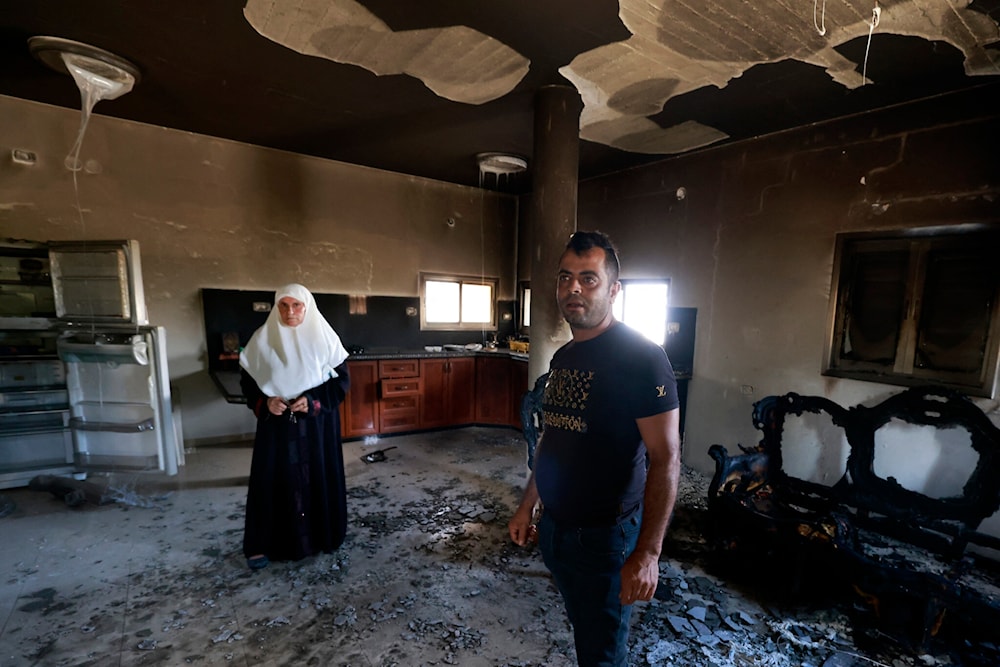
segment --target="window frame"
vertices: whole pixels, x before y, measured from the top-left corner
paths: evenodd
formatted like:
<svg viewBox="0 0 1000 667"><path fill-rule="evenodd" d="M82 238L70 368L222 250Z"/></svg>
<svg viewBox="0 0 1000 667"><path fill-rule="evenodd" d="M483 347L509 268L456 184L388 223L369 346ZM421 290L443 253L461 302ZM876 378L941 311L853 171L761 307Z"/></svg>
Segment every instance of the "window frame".
<svg viewBox="0 0 1000 667"><path fill-rule="evenodd" d="M822 374L826 376L904 386L931 384L951 388L971 396L994 398L996 390L1000 344L1000 269L994 268L992 292L988 299L985 346L979 369L965 373L940 369L921 368L918 363L918 342L926 333L921 321L927 288L928 257L942 250L980 247L987 249L1000 243L1000 226L993 224L967 224L872 232L852 232L837 234L836 240ZM849 339L848 322L855 314L851 312L849 303L855 283L850 282L852 269L863 253L894 251L907 256L900 315L896 324L894 354L892 360L852 360L843 354L845 339ZM987 257L985 266L991 267Z"/></svg>
<svg viewBox="0 0 1000 667"><path fill-rule="evenodd" d="M441 274L425 272L419 272L420 319L420 330L425 331L496 331L498 327L498 299L499 279L493 277L473 276L454 274ZM459 288L459 322L427 322L426 285L427 281L452 283L456 283ZM484 286L491 287L490 322L461 322L463 290L465 285Z"/></svg>

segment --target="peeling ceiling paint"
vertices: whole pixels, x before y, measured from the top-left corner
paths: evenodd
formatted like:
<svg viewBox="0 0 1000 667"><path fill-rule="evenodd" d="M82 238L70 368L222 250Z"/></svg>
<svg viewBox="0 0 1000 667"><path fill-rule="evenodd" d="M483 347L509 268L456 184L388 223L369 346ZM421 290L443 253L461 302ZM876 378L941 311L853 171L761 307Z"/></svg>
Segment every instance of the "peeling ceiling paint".
<svg viewBox="0 0 1000 667"><path fill-rule="evenodd" d="M529 61L497 40L465 26L444 27L424 30L394 31L363 6L351 0L249 0L245 9L246 18L261 35L304 54L323 57L336 62L361 66L378 75L407 74L420 80L440 97L473 105L496 99L510 92L528 72Z"/></svg>
<svg viewBox="0 0 1000 667"><path fill-rule="evenodd" d="M50 35L91 44L134 62L143 76L130 94L99 104L96 113L199 134L480 188L477 154L501 151L526 157L529 170L495 187L519 195L531 190L534 117L538 89L553 85L573 85L582 97L579 174L581 180L643 165L666 156L920 101L944 114L989 109L1000 92L1000 7L997 0L882 0L877 27L871 28L875 0L775 0L765 3L737 0L697 4L668 0L511 0L499 3L441 0L428 3L368 0L173 0L168 4L104 0L97 9L76 0L0 2L0 94L80 110L80 94L72 80L35 60L26 45L32 35Z"/></svg>
<svg viewBox="0 0 1000 667"><path fill-rule="evenodd" d="M884 3L877 11L861 2L815 0L811 3L735 3L694 5L676 0L619 0L619 17L633 37L581 53L559 71L579 90L584 104L581 120L581 138L630 152L650 154L678 154L729 138L724 131L691 120L664 128L651 119L672 98L710 85L720 89L755 65L793 59L823 68L834 81L849 89L866 83L857 63L841 55L836 47L875 30L947 42L963 52L968 75L1000 73L1000 58L985 47L998 39L997 25L988 16L968 9L968 3L949 0L908 0ZM352 0L249 0L244 14L261 35L299 52L365 68L377 74L407 74L418 79L442 98L472 104L484 103L510 93L528 71L530 61L494 38L464 26L395 32L363 6Z"/></svg>
<svg viewBox="0 0 1000 667"><path fill-rule="evenodd" d="M628 151L656 153L680 153L727 137L724 133L700 126L695 132L686 124L662 129L647 117L661 110L670 98L707 86L722 88L753 66L791 58L824 68L833 80L849 89L862 85L864 78L857 73L858 64L841 56L836 47L857 37L869 35L873 8L858 2L816 0L816 8L811 3L707 4L697 5L671 0L654 4L646 0L619 0L621 18L634 37L581 54L559 71L574 83L585 101L581 121L581 137ZM1000 73L1000 56L984 47L998 38L997 24L981 13L967 10L967 3L945 0L908 0L881 4L879 31L948 42L965 53L965 70L970 75ZM826 27L825 36L815 26Z"/></svg>

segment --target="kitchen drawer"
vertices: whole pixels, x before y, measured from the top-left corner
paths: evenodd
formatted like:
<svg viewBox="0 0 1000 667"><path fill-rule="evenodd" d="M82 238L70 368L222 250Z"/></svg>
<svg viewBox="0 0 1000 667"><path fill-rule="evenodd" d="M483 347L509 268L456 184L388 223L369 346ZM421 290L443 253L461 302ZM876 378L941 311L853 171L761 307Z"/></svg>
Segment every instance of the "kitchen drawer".
<svg viewBox="0 0 1000 667"><path fill-rule="evenodd" d="M65 367L59 359L45 360L10 362L0 362L0 389L18 389L61 385L65 385L66 381Z"/></svg>
<svg viewBox="0 0 1000 667"><path fill-rule="evenodd" d="M30 432L44 430L53 430L66 428L69 424L69 410L40 410L36 411L0 413L0 434L15 434L25 432Z"/></svg>
<svg viewBox="0 0 1000 667"><path fill-rule="evenodd" d="M72 437L68 430L56 429L55 430L24 432L8 434L0 433L0 473L54 465L65 465L73 461Z"/></svg>
<svg viewBox="0 0 1000 667"><path fill-rule="evenodd" d="M393 359L389 360L379 360L379 378L405 377L417 377L419 374L419 363L417 359Z"/></svg>
<svg viewBox="0 0 1000 667"><path fill-rule="evenodd" d="M68 408L68 392L64 389L57 390L28 390L0 392L0 411L19 411L49 408Z"/></svg>
<svg viewBox="0 0 1000 667"><path fill-rule="evenodd" d="M413 430L418 427L419 417L419 408L415 407L414 408L398 409L380 412L380 432L385 433L398 431Z"/></svg>
<svg viewBox="0 0 1000 667"><path fill-rule="evenodd" d="M400 411L418 410L419 406L419 396L415 394L409 395L403 395L385 398L380 402L380 410L383 415L390 414Z"/></svg>
<svg viewBox="0 0 1000 667"><path fill-rule="evenodd" d="M415 377L404 378L384 379L381 382L381 397L384 399L398 396L415 395L420 393L420 379Z"/></svg>

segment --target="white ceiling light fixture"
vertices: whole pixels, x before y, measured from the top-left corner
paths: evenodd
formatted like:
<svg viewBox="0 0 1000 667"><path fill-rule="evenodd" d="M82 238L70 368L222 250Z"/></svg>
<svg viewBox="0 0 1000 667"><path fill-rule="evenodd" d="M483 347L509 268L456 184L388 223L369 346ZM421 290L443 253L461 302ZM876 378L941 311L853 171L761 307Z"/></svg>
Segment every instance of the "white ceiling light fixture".
<svg viewBox="0 0 1000 667"><path fill-rule="evenodd" d="M134 64L114 54L94 46L62 38L46 36L36 36L28 39L28 47L33 56L54 70L72 76L81 93L82 117L80 130L75 144L66 160L66 166L73 171L80 170L79 151L92 108L102 99L115 99L129 92L140 79L139 70Z"/></svg>
<svg viewBox="0 0 1000 667"><path fill-rule="evenodd" d="M476 158L481 173L493 174L498 176L515 174L523 172L527 169L527 162L525 158L511 154L499 152L486 152L477 154Z"/></svg>

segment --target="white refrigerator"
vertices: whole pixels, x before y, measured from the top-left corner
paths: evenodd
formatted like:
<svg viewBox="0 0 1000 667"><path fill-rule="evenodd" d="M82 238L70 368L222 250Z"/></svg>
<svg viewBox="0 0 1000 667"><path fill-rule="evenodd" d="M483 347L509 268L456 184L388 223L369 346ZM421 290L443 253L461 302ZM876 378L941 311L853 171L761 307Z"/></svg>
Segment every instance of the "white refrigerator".
<svg viewBox="0 0 1000 667"><path fill-rule="evenodd" d="M25 350L26 354L2 357L0 364L10 371L0 393L0 442L0 488L23 485L39 474L71 474L80 478L90 471L133 470L176 474L184 461L182 437L175 423L167 363L165 329L147 322L138 242L127 241L47 242L44 255L36 251L31 258L35 273L33 291L48 278L51 289L51 303L43 303L41 312L24 307L21 312L0 312L0 343L5 330L19 334L18 340L30 340L35 328L43 340L56 339L39 351ZM5 249L23 263L24 249L15 254L8 245ZM33 367L53 369L58 372L39 373ZM8 298L1 303L25 303ZM49 293L35 301L48 302Z"/></svg>

